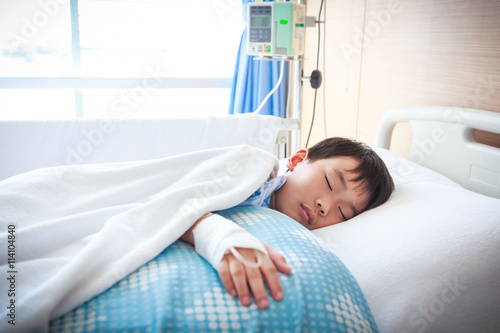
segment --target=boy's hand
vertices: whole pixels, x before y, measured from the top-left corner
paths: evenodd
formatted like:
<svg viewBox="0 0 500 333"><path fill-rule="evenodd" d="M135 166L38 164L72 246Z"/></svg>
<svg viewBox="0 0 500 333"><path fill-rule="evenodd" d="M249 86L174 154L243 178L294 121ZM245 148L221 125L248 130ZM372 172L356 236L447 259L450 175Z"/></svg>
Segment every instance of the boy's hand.
<svg viewBox="0 0 500 333"><path fill-rule="evenodd" d="M278 271L286 274L291 274L291 267L286 263L286 259L277 251L270 247L264 244L268 253L269 257L261 253L262 265L257 268L247 267L230 253L225 254L218 267L219 276L226 290L234 297L238 296L241 304L247 306L252 303L251 291L258 307L265 310L269 305L269 301L266 292L262 275L264 275L268 285L271 294L274 300L281 301L284 297L283 290L280 283L278 275ZM254 250L246 248L235 248L243 257L251 262L257 262Z"/></svg>

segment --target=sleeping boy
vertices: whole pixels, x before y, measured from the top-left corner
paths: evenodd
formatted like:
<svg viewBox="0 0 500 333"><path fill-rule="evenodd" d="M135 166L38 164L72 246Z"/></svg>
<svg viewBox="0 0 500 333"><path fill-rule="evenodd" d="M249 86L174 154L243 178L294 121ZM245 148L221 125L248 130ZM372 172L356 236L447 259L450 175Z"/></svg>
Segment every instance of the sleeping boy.
<svg viewBox="0 0 500 333"><path fill-rule="evenodd" d="M295 220L308 229L315 229L347 221L362 212L379 206L388 200L394 188L394 183L382 159L369 147L359 142L344 138L334 137L322 141L308 149L302 149L293 154L286 162L288 172L278 177L273 176L250 197L240 205L254 205L272 208ZM290 275L291 269L285 259L279 252L264 244L237 225L216 214L207 214L196 222L180 239L195 246L196 251L217 269L221 281L227 291L244 305L250 305L252 301L251 292L259 308L264 309L268 307L269 303L265 289L263 275L266 279L271 296L277 301L281 301L284 297L277 271Z"/></svg>

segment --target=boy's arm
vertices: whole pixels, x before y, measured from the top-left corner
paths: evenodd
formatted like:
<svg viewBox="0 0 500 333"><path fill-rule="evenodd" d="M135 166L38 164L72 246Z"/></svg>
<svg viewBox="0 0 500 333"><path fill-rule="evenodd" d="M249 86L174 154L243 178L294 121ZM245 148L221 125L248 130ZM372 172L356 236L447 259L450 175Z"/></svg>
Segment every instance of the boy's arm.
<svg viewBox="0 0 500 333"><path fill-rule="evenodd" d="M193 246L194 246L194 238L193 231L196 226L203 220L211 214L206 214L196 221L179 239Z"/></svg>
<svg viewBox="0 0 500 333"><path fill-rule="evenodd" d="M258 252L262 262L259 267L251 267L244 264L230 252L225 253L218 264L217 269L220 278L226 290L234 297L238 296L240 301L244 305L250 305L252 302L250 291L253 295L259 308L264 309L268 307L269 303L265 289L263 275L267 282L272 297L277 301L282 301L284 294L278 276L278 271L283 273L290 274L291 270L285 259L279 252L264 244L266 250L268 255ZM206 224L211 222L214 218L205 219L211 215L205 215L196 222L180 239L194 246L196 237L193 232L202 221ZM248 248L236 247L236 251L246 260L250 262L257 262L256 250ZM240 228L235 223L234 228ZM220 215L215 218L222 218Z"/></svg>

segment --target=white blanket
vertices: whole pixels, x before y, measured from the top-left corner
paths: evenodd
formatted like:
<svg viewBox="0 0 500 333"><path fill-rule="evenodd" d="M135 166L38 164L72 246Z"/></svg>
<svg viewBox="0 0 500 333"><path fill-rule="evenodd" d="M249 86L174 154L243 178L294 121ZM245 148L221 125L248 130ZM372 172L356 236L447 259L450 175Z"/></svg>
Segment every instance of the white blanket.
<svg viewBox="0 0 500 333"><path fill-rule="evenodd" d="M156 160L112 164L65 166L35 170L0 182L0 243L4 252L0 258L3 286L6 278L11 277L7 285L13 291L9 294L2 286L1 297L0 331L47 332L49 319L57 317L105 290L157 255L178 238L201 216L207 212L225 209L236 205L247 198L268 178L277 162L273 154L248 146L213 149ZM8 243L13 251L10 263L5 255ZM6 308L13 303L16 309ZM14 319L15 326L8 322Z"/></svg>

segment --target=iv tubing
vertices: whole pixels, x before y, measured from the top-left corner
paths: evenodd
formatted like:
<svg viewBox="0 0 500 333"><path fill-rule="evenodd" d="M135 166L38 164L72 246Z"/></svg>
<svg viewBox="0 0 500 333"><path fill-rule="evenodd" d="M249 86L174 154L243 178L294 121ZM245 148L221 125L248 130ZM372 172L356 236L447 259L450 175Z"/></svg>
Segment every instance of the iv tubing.
<svg viewBox="0 0 500 333"><path fill-rule="evenodd" d="M259 113L262 108L265 104L269 98L277 89L281 83L283 75L284 69L285 60L281 60L281 66L280 73L278 81L275 86L268 94L264 99L256 111L253 112L255 113Z"/></svg>

